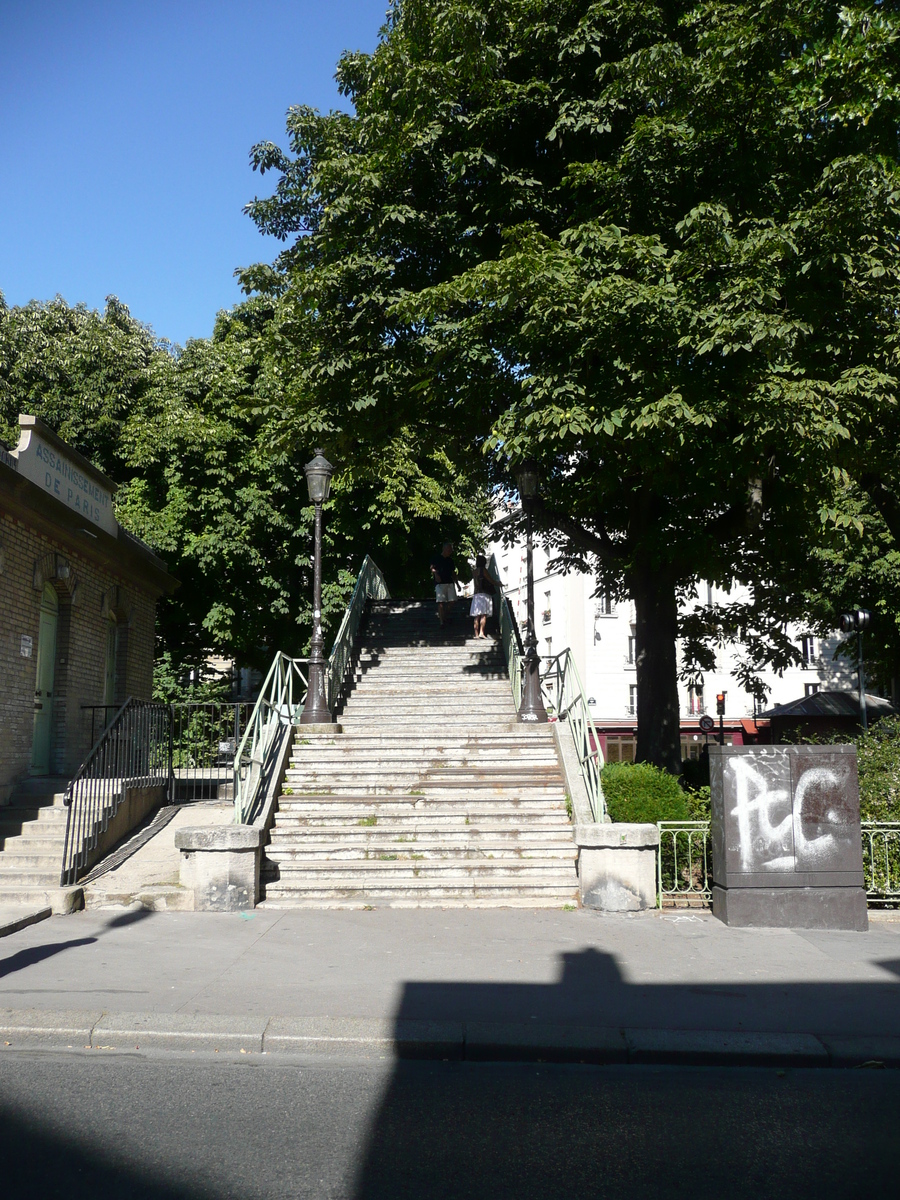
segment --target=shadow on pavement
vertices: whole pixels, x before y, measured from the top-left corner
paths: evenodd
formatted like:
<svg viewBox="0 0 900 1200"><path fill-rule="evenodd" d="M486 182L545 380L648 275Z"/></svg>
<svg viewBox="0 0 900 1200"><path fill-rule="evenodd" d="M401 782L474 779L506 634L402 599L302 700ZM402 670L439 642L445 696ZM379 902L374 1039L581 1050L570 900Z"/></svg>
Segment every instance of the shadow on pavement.
<svg viewBox="0 0 900 1200"><path fill-rule="evenodd" d="M3 1106L0 1110L0 1189L5 1200L129 1200L213 1200L219 1193L196 1189L153 1177L144 1166L131 1168L115 1161L113 1146L109 1156L87 1147Z"/></svg>
<svg viewBox="0 0 900 1200"><path fill-rule="evenodd" d="M135 909L120 914L105 922L105 929L97 935L61 942L49 942L43 945L35 946L19 951L0 961L0 978L4 977L48 959L67 950L87 945L95 944L100 936L107 931L127 926L153 915L149 909Z"/></svg>
<svg viewBox="0 0 900 1200"><path fill-rule="evenodd" d="M544 984L497 982L406 982L396 1016L399 1020L511 1022L543 1022L607 1028L746 1030L783 1033L828 1032L900 1036L900 973L897 962L877 963L886 970L884 982L836 982L758 983L745 979L734 982L661 984L634 982L623 977L614 955L589 948L560 955L561 973L558 982ZM701 980L707 972L703 965L697 971Z"/></svg>
<svg viewBox="0 0 900 1200"><path fill-rule="evenodd" d="M729 1198L735 1200L856 1198L873 1188L896 1187L900 1071L817 1068L545 1065L538 1060L531 1063L398 1061L374 1119L354 1200L399 1200L403 1197L458 1197L467 1200L561 1200L579 1196L613 1200ZM897 982L845 984L742 984L717 988L635 983L624 980L613 957L592 949L564 955L558 984L407 982L397 1012L396 1046L402 1054L402 1022L427 1019L435 1021L548 1023L613 1028L741 1030L734 1005L754 1019L744 1029L823 1031L851 1020L896 1035L900 1013L900 986Z"/></svg>

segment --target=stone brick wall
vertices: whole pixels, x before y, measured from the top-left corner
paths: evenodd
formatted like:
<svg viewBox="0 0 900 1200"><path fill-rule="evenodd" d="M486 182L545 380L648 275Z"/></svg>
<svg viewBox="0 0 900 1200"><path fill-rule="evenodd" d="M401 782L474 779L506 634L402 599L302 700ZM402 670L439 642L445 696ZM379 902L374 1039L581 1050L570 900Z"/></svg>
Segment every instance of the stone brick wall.
<svg viewBox="0 0 900 1200"><path fill-rule="evenodd" d="M41 595L45 581L55 588L59 601L50 773L71 775L90 748L91 715L80 706L103 703L106 674L107 633L112 612L120 630L115 699L119 704L129 695L145 699L151 697L155 615L154 596L91 560L88 544L82 552L31 529L25 522L0 512L0 755L0 803L5 803L16 781L28 776L30 770ZM21 654L22 636L32 639L31 657Z"/></svg>

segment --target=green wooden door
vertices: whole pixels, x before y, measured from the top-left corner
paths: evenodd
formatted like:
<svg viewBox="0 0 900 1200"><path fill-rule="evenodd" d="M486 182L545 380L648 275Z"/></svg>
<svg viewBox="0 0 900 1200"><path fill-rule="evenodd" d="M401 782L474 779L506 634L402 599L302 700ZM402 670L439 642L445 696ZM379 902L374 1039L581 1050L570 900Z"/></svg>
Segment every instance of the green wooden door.
<svg viewBox="0 0 900 1200"><path fill-rule="evenodd" d="M31 769L33 774L44 775L49 773L53 710L53 702L58 616L58 599L55 591L51 585L45 584L41 601L38 644L36 659L36 670L32 756Z"/></svg>

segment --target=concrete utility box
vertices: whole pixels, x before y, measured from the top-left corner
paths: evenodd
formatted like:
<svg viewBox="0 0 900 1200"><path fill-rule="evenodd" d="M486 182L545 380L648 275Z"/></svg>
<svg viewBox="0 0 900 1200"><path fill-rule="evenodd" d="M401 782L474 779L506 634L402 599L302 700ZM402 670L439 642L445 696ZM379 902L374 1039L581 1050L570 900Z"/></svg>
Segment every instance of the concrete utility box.
<svg viewBox="0 0 900 1200"><path fill-rule="evenodd" d="M736 926L868 930L863 873L856 752L854 746L819 746L709 747L712 819L713 914L725 923Z"/></svg>

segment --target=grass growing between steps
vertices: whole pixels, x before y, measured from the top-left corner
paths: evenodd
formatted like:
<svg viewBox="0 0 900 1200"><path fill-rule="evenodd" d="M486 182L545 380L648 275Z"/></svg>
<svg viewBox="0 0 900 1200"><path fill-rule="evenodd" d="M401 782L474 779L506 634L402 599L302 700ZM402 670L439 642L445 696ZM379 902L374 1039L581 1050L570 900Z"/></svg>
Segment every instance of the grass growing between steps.
<svg viewBox="0 0 900 1200"><path fill-rule="evenodd" d="M358 820L357 824L360 826L374 827L377 823L377 815L372 815Z"/></svg>

